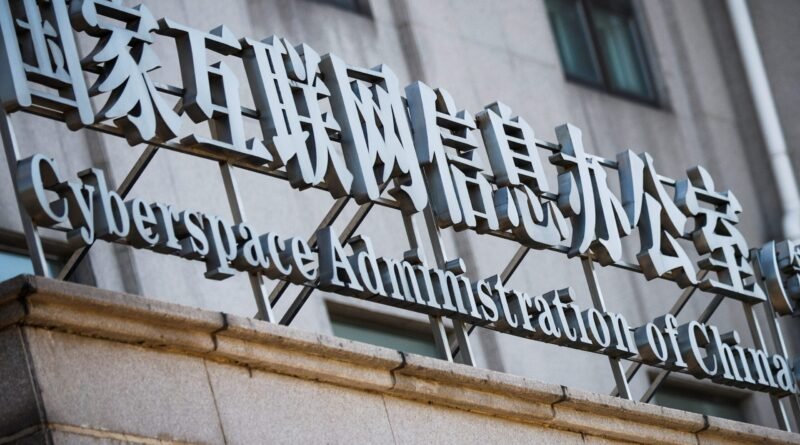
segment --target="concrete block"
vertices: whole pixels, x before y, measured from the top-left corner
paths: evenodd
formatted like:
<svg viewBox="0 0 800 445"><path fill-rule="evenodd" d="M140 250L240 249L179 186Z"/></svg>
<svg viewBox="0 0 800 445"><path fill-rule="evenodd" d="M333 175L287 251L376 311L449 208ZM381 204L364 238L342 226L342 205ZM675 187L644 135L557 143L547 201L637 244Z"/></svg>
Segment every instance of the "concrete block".
<svg viewBox="0 0 800 445"><path fill-rule="evenodd" d="M554 405L555 415L553 425L561 428L576 429L582 432L610 439L638 442L646 441L650 443L673 444L696 444L695 432L701 430L705 424L702 415L680 411L634 401L630 401L606 395L577 390L565 389L566 399Z"/></svg>
<svg viewBox="0 0 800 445"><path fill-rule="evenodd" d="M92 429L80 426L64 425L51 425L48 433L52 443L56 445L110 445L133 444L175 444L175 442L154 438L145 437L105 430Z"/></svg>
<svg viewBox="0 0 800 445"><path fill-rule="evenodd" d="M336 359L348 360L386 369L392 369L397 367L403 362L399 352L394 350L332 336L294 329L276 324L250 318L226 315L226 329L217 332L217 336L226 336L254 342L274 344L289 349L301 350L307 353L332 356Z"/></svg>
<svg viewBox="0 0 800 445"><path fill-rule="evenodd" d="M697 434L698 442L701 445L734 444L770 443L777 444L800 444L800 434L796 433L791 433L766 427L709 416L707 429Z"/></svg>
<svg viewBox="0 0 800 445"><path fill-rule="evenodd" d="M26 328L34 368L48 422L117 432L158 439L208 443L222 443L223 439L204 363L199 358L153 350L146 348L39 329Z"/></svg>
<svg viewBox="0 0 800 445"><path fill-rule="evenodd" d="M24 306L18 297L19 288L15 287L9 293L3 294L2 290L0 290L0 329L17 323L25 317L25 310Z"/></svg>
<svg viewBox="0 0 800 445"><path fill-rule="evenodd" d="M322 443L345 444L392 443L393 439L382 397L376 394L255 370L249 370L239 367L208 362L208 369L227 443L240 444L269 443L273 444Z"/></svg>
<svg viewBox="0 0 800 445"><path fill-rule="evenodd" d="M51 435L53 443L57 445L119 445L128 443L132 443L132 441L114 439L107 437L97 437L82 435L71 432L57 430L52 432Z"/></svg>
<svg viewBox="0 0 800 445"><path fill-rule="evenodd" d="M91 336L107 338L132 343L174 348L200 353L212 350L214 345L210 333L223 328L223 314L140 298L133 295L114 292L67 282L31 277L28 282L33 287L25 301L27 311L26 322L35 326L52 327Z"/></svg>
<svg viewBox="0 0 800 445"><path fill-rule="evenodd" d="M0 384L0 443L103 443L169 441L200 443L325 442L329 443L508 442L576 443L582 439L589 443L635 442L696 445L699 435L701 443L800 443L800 436L771 429L698 415L535 381L531 379L453 363L244 318L207 311L193 310L129 295L31 277L22 277L0 285L0 310L18 305L29 310L0 332L0 375L7 376ZM191 339L203 335L213 343L214 349L193 348Z"/></svg>
<svg viewBox="0 0 800 445"><path fill-rule="evenodd" d="M583 435L584 443L587 445L634 445L636 442L631 442L615 440L605 438L596 436L588 435Z"/></svg>
<svg viewBox="0 0 800 445"><path fill-rule="evenodd" d="M550 404L563 399L563 392L560 386L542 383L526 378L479 368L445 361L415 354L405 354L405 365L395 371L395 375L405 375L433 380L452 385L477 389L484 391L505 394L512 394L516 397L538 402Z"/></svg>
<svg viewBox="0 0 800 445"><path fill-rule="evenodd" d="M658 425L657 423L648 423L627 419L612 412L590 412L578 410L558 404L554 405L555 417L551 423L552 427L567 429L610 439L641 443L670 445L679 444L695 445L697 441L693 432L681 431Z"/></svg>
<svg viewBox="0 0 800 445"><path fill-rule="evenodd" d="M10 301L17 299L20 295L21 291L28 285L29 280L29 276L25 275L22 275L0 282L0 305L6 304Z"/></svg>
<svg viewBox="0 0 800 445"><path fill-rule="evenodd" d="M668 427L687 432L695 432L704 428L705 424L703 415L659 406L652 404L628 400L603 394L566 388L565 393L566 397L564 401L557 404L556 407L569 407L573 409L607 415L612 415L622 418L639 422L657 424L664 427Z"/></svg>
<svg viewBox="0 0 800 445"><path fill-rule="evenodd" d="M241 317L228 316L228 327L216 335L216 350L209 356L279 373L353 387L375 390L386 390L394 384L389 371L399 366L402 362L399 352L392 350L338 338L301 331Z"/></svg>
<svg viewBox="0 0 800 445"><path fill-rule="evenodd" d="M32 377L21 329L15 325L0 331L0 375L0 430L0 443L6 437L18 435L23 431L41 423L42 417L37 401L37 391Z"/></svg>
<svg viewBox="0 0 800 445"><path fill-rule="evenodd" d="M433 403L444 406L464 410L526 422L539 422L552 419L553 413L551 405L544 403L532 402L510 395L506 396L498 393L483 391L454 384L441 383L434 380L422 379L404 375L398 374L391 394L424 403Z"/></svg>
<svg viewBox="0 0 800 445"><path fill-rule="evenodd" d="M432 402L451 407L521 420L527 422L551 419L553 414L550 404L564 396L559 386L542 384L520 377L502 374L474 367L456 364L413 354L405 354L406 364L394 372L395 380L391 393L398 396L420 401Z"/></svg>
<svg viewBox="0 0 800 445"><path fill-rule="evenodd" d="M7 437L2 440L7 440L16 445L43 445L48 444L48 440L52 437L47 430L39 428L32 428L22 432L18 435L11 437Z"/></svg>
<svg viewBox="0 0 800 445"><path fill-rule="evenodd" d="M481 415L465 411L417 403L412 401L385 396L386 408L395 438L395 443L406 444L457 443L461 445L495 443L518 444L543 443L552 444L583 444L580 434L561 430L549 429L534 425L514 422L502 418Z"/></svg>

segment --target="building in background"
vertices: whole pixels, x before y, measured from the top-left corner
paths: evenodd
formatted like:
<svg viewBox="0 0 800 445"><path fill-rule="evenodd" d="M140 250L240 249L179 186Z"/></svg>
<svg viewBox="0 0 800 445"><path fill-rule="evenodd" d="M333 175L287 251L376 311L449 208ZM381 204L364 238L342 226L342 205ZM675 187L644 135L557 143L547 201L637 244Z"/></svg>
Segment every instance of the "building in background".
<svg viewBox="0 0 800 445"><path fill-rule="evenodd" d="M448 90L460 108L476 113L498 99L529 122L538 139L556 143L554 128L568 121L582 129L586 151L610 159L625 150L650 153L661 174L682 180L691 166L704 165L715 179L718 190L732 189L744 208L739 228L752 247L786 236L784 195L794 184L778 181L763 126L759 98L737 41L741 37L731 16L731 5L721 0L699 2L616 0L413 1L409 0L234 0L221 3L213 0L142 1L154 14L207 31L224 23L237 38L282 36L294 44L306 43L321 54L334 53L355 66L370 67L384 63L393 69L402 87L418 80ZM220 281L203 280L204 265L107 243L96 243L70 280L185 305L251 317L258 311L245 273ZM437 355L427 316L332 294L314 292L291 326L421 354ZM479 329L470 335L477 366L595 392L609 393L615 385L605 357ZM799 40L800 3L792 0L747 3L788 152L792 172L800 165L800 126L794 122L800 107L800 47L786 43ZM19 113L12 116L23 155L42 151L57 160L68 178L90 165L105 169L110 183L119 184L142 151L117 138L91 131L70 132L62 124ZM130 195L230 218L222 177L215 163L161 149L133 188ZM253 225L274 232L309 237L335 201L325 192L312 189L297 192L283 182L242 170L238 177L244 209ZM768 396L674 374L658 389L653 403L773 427L777 426ZM670 283L648 281L639 275L604 267L598 273L607 302L636 326L668 311L681 291ZM533 294L572 285L582 305L590 305L580 261L555 252L534 251L525 258L509 285ZM463 259L473 280L499 273L516 252L516 243L468 232L442 231L449 257ZM0 180L0 279L31 270L10 178L4 174ZM399 212L375 206L358 232L372 238L377 255L396 257L408 249ZM162 83L180 83L181 66L173 42L163 39L153 44L163 66L152 75ZM52 271L59 271L73 252L55 232L44 232L45 248ZM749 332L740 302L725 300L710 319ZM713 296L701 293L690 300L680 319L698 318ZM786 317L785 326L792 357L800 355L800 323ZM303 287L290 286L275 308L278 317L289 309ZM633 394L643 394L657 374L641 371L631 383ZM334 226L340 232L359 207L351 203ZM93 41L79 40L79 53L89 54ZM251 93L241 92L242 106L253 108ZM244 67L230 66L245 85Z"/></svg>

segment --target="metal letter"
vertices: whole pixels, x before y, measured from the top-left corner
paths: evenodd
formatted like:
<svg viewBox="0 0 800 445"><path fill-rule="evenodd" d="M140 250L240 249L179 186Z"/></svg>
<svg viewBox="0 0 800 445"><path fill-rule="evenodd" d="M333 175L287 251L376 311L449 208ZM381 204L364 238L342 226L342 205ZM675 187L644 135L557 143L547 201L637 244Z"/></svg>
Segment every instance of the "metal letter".
<svg viewBox="0 0 800 445"><path fill-rule="evenodd" d="M222 55L229 55L240 52L241 46L230 30L223 25L207 33L179 24L168 19L160 19L160 33L174 37L176 41L185 91L183 98L183 109L195 123L208 122L212 133L212 138L192 134L182 139L182 143L210 151L220 150L230 155L232 159L241 159L261 166L272 161L272 157L259 139L254 138L246 141L239 97L239 82L234 73L226 63L221 61L209 66L207 60L206 51L210 50Z"/></svg>
<svg viewBox="0 0 800 445"><path fill-rule="evenodd" d="M337 199L350 193L353 177L330 137L331 133L341 130L333 116L321 111L320 101L329 97L330 93L320 77L318 70L320 57L316 51L304 44L294 47L285 39L273 36L261 42L245 38L241 42L244 49L243 59L267 146L273 157L272 166L276 168L285 164L291 186L302 190L325 182L330 193Z"/></svg>
<svg viewBox="0 0 800 445"><path fill-rule="evenodd" d="M2 49L0 53L5 59L0 65L0 97L8 112L19 108L38 107L61 114L70 129L75 130L94 122L92 111L69 18L65 0L0 0L0 28Z"/></svg>
<svg viewBox="0 0 800 445"><path fill-rule="evenodd" d="M363 204L380 198L380 186L394 178L397 185L390 192L398 201L403 212L407 214L421 211L427 204L427 197L419 164L416 156L406 110L398 86L397 78L387 66L383 65L370 70L351 67L336 56L329 54L323 57L320 65L328 88L332 91L331 104L334 114L341 127L342 143L346 164L354 177L352 193L358 203Z"/></svg>
<svg viewBox="0 0 800 445"><path fill-rule="evenodd" d="M158 92L148 73L160 67L160 61L151 46L153 39L151 33L158 29L158 24L147 7L143 5L131 8L111 0L75 0L69 5L76 30L84 31L99 39L95 48L84 60L84 66L100 69L100 76L90 89L91 96L109 92L108 100L94 119L98 122L111 120L122 129L129 144L134 145L156 137L165 142L178 136L181 125L180 116L164 100Z"/></svg>

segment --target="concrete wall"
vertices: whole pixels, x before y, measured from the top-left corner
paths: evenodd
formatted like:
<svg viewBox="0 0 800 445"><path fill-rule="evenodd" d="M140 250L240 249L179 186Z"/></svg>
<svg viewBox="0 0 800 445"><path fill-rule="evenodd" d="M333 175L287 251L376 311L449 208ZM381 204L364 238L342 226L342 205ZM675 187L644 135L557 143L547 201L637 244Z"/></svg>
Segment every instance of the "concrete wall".
<svg viewBox="0 0 800 445"><path fill-rule="evenodd" d="M798 444L800 435L620 399L335 338L217 312L189 308L95 288L30 277L21 277L0 284L0 373L0 443L38 444L173 443L240 444L262 443L397 444L428 443L691 444Z"/></svg>
<svg viewBox="0 0 800 445"><path fill-rule="evenodd" d="M800 14L800 3L786 0L776 0L765 2L750 2L749 6L773 93L782 123L783 129L795 169L800 168L800 128L798 128L796 116L800 113L800 92L796 86L796 80L800 74L800 48L792 44L787 44L797 38L798 29L793 23L793 18Z"/></svg>
<svg viewBox="0 0 800 445"><path fill-rule="evenodd" d="M745 209L740 228L753 247L778 234L776 191L754 120L723 2L642 1L640 7L655 73L663 93L663 107L646 106L565 81L542 1L408 1L370 0L372 17L362 16L318 2L303 0L230 0L221 9L219 0L143 1L155 14L204 30L226 23L237 36L260 38L275 34L289 38L293 43L306 42L321 53L333 52L352 64L369 67L386 62L398 75L402 85L417 80L448 89L460 106L474 112L500 99L529 121L540 138L554 142L554 126L569 121L583 128L588 152L610 157L625 149L651 152L662 175L682 178L686 169L698 163L707 167L721 189L732 188ZM88 257L96 286L242 316L252 316L256 311L247 279L243 274L220 283L202 279L204 265L98 242ZM472 337L480 367L607 394L614 383L604 357L496 334L480 329ZM68 177L91 165L106 169L113 182L119 182L142 151L112 137L87 131L69 133L62 124L20 114L13 117L24 153L45 152L58 159ZM161 150L133 190L132 195L228 217L229 211L216 163ZM295 192L284 182L237 171L248 219L258 230L290 235L310 234L333 201L321 191ZM605 269L599 275L610 309L622 312L634 325L665 313L680 291L672 283L648 282L638 275ZM512 287L532 293L573 285L582 306L590 305L579 263L553 253L533 252L511 282ZM450 257L464 257L473 279L500 272L517 248L511 243L483 236L444 231ZM399 257L406 247L399 214L377 207L359 232L372 237L379 255ZM325 299L422 322L425 317L316 292L294 324L304 330L331 333ZM19 220L7 175L0 175L0 229L20 232ZM164 67L156 76L159 80L179 83L177 63L171 42L163 38L157 48ZM739 303L725 302L711 321L747 332ZM748 417L753 422L774 426L767 398L759 395L748 399ZM710 300L710 294L694 297L682 319L694 318ZM632 383L635 394L641 394L651 378L644 372ZM281 314L298 289L291 290L276 310ZM335 227L341 229L356 207L350 206ZM779 30L772 30L773 40L786 37ZM242 91L243 105L250 106L247 92ZM788 25L783 28L788 35L797 31ZM242 67L234 66L243 80Z"/></svg>

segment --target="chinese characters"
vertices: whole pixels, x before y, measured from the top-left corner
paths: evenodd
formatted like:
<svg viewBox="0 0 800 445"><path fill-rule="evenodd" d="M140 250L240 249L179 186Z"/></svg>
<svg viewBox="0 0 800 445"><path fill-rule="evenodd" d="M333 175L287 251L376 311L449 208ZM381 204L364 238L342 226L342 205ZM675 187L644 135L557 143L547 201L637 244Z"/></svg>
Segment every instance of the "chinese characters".
<svg viewBox="0 0 800 445"><path fill-rule="evenodd" d="M580 128L566 123L555 130L559 145L547 157L530 124L504 103L495 102L474 113L459 107L450 92L417 82L402 89L397 75L384 64L371 69L350 65L338 57L274 36L261 40L241 38L223 25L206 32L155 15L145 6L127 6L120 0L0 0L0 28L5 59L0 67L1 93L6 111L27 110L64 120L72 130L93 125L125 137L130 144L159 143L227 162L244 163L270 173L281 169L294 189L323 188L335 198L352 196L359 205L386 200L408 215L430 208L437 226L504 236L531 248L556 250L609 265L625 262L625 240L638 234L639 242L635 260L647 279L661 278L751 303L770 300L780 314L796 313L800 271L797 247L789 242L766 246L754 255L737 227L741 206L733 193L718 190L708 172L699 166L689 170L685 179L674 181L660 175L651 156L623 150L614 162L588 154ZM159 37L173 46L179 56L181 85L161 85L151 78L163 59L154 46ZM91 36L94 46L83 60L79 59L76 34ZM243 98L252 97L253 108L243 107Z"/></svg>

